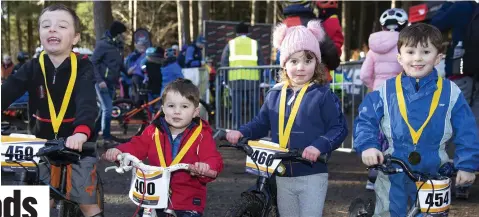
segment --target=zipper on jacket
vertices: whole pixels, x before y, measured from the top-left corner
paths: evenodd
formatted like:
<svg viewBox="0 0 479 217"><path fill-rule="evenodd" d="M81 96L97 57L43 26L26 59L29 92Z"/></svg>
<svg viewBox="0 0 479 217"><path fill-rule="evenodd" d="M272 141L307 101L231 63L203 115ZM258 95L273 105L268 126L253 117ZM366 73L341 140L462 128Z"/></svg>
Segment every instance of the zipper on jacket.
<svg viewBox="0 0 479 217"><path fill-rule="evenodd" d="M416 79L416 85L415 83L416 92L418 92L420 87L419 86L419 79Z"/></svg>
<svg viewBox="0 0 479 217"><path fill-rule="evenodd" d="M55 84L57 71L57 68L54 69L54 74L52 84Z"/></svg>

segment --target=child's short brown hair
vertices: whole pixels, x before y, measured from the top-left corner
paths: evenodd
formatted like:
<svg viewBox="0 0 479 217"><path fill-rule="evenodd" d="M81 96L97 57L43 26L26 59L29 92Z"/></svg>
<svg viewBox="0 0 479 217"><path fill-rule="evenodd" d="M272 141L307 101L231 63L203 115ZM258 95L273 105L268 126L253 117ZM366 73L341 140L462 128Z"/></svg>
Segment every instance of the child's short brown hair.
<svg viewBox="0 0 479 217"><path fill-rule="evenodd" d="M442 53L443 49L442 42L443 44L442 33L437 28L431 25L423 23L418 23L407 27L400 31L399 38L397 45L399 53L402 46L409 46L416 47L419 43L423 47L427 45L429 39L434 47L438 50L438 53Z"/></svg>
<svg viewBox="0 0 479 217"><path fill-rule="evenodd" d="M326 68L324 64L321 63L316 59L316 65L314 71L313 78L312 76L311 81L322 85L327 83L327 77L326 73L329 73ZM310 60L316 58L315 55L313 52L307 50L303 52L305 56L306 54L306 59ZM289 81L289 80L286 69L283 69L280 75L281 81Z"/></svg>
<svg viewBox="0 0 479 217"><path fill-rule="evenodd" d="M174 81L168 84L165 88L162 94L161 98L163 99L162 102L164 105L167 93L172 91L180 93L180 95L184 97L190 101L197 107L199 106L200 96L199 90L197 86L193 84L190 80L181 78L179 78Z"/></svg>
<svg viewBox="0 0 479 217"><path fill-rule="evenodd" d="M40 14L39 19L45 12L50 11L56 11L60 10L68 12L72 17L74 22L73 24L75 32L76 33L80 33L81 31L81 24L80 20L75 11L62 4L55 4L51 5L47 6L49 7L44 8ZM38 21L38 25L40 26L40 18Z"/></svg>

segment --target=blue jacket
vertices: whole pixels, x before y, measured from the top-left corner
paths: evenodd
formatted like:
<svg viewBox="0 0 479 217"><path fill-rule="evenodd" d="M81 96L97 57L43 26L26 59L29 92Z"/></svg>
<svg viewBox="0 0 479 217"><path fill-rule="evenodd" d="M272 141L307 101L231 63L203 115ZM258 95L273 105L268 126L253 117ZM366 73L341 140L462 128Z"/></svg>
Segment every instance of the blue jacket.
<svg viewBox="0 0 479 217"><path fill-rule="evenodd" d="M329 153L338 148L347 136L348 132L347 122L341 110L339 99L335 94L331 92L328 85L311 84L304 95L291 131L288 149L305 148L311 145L319 149L321 153ZM282 84L278 84L270 90L258 115L251 121L247 124L241 127L239 131L246 137L253 139L259 139L268 135L271 130L272 142L279 143L278 131L279 113L279 107ZM286 167L286 172L285 176L301 176L322 173L327 173L327 165L322 163L318 162L310 166L304 163L284 161L282 162ZM285 113L285 126L291 112L294 102L286 106ZM286 103L294 96L292 89L288 87L286 95ZM295 98L299 92L297 90Z"/></svg>
<svg viewBox="0 0 479 217"><path fill-rule="evenodd" d="M178 78L184 78L184 76L182 72L182 69L179 64L175 61L174 61L170 63L161 68L162 76L162 83L161 94L162 94L166 86L171 82L177 79Z"/></svg>
<svg viewBox="0 0 479 217"><path fill-rule="evenodd" d="M189 45L186 51L185 62L185 68L190 68L201 67L202 55L202 49L198 48L195 44Z"/></svg>
<svg viewBox="0 0 479 217"><path fill-rule="evenodd" d="M447 142L452 138L456 148L454 159L455 167L460 170L471 172L475 171L479 166L479 144L477 127L473 113L457 85L444 78L443 87L438 106L425 128L416 146L416 150L421 154L421 162L417 165L412 167L413 170L432 174L437 174L439 167L449 160L445 147ZM359 113L354 124L354 148L360 155L365 149L374 148L381 150L378 138L380 130L388 140L390 146L385 152L406 161L409 154L415 148L408 128L400 113L396 95L395 78L391 78L379 89L368 94L364 99L358 109ZM408 118L413 129L418 130L426 119L428 115L433 95L437 87L436 83L438 78L436 70L419 80L419 89L416 93L415 84L415 78L403 75L402 83Z"/></svg>

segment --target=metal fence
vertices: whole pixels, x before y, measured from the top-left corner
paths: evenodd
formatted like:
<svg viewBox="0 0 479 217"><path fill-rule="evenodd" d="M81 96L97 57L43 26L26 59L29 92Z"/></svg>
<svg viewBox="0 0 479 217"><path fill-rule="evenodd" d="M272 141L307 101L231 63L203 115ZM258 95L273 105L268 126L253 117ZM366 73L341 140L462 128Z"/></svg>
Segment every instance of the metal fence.
<svg viewBox="0 0 479 217"><path fill-rule="evenodd" d="M265 99L268 90L274 86L279 80L279 76L281 72L281 67L276 64L271 66L245 67L222 67L217 70L215 92L215 106L216 110L215 117L215 126L219 129L237 129L242 125L247 123L257 115ZM352 132L354 119L357 115L357 109L367 91L359 77L362 61L342 63L335 71L331 73L333 80L331 84L331 88L337 95L340 98L343 112L348 122L349 132L348 136L342 145L339 151L351 152L353 143ZM239 72L242 76L239 80L237 76Z"/></svg>

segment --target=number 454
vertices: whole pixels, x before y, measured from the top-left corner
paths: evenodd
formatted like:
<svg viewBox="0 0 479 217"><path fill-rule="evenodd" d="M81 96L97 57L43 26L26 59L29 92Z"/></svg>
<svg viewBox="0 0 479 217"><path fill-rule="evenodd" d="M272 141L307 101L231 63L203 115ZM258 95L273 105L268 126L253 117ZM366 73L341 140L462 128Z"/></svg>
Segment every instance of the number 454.
<svg viewBox="0 0 479 217"><path fill-rule="evenodd" d="M442 204L449 204L449 191L447 192L441 192L433 194L434 193L428 193L425 203L430 206L440 207L444 205Z"/></svg>

